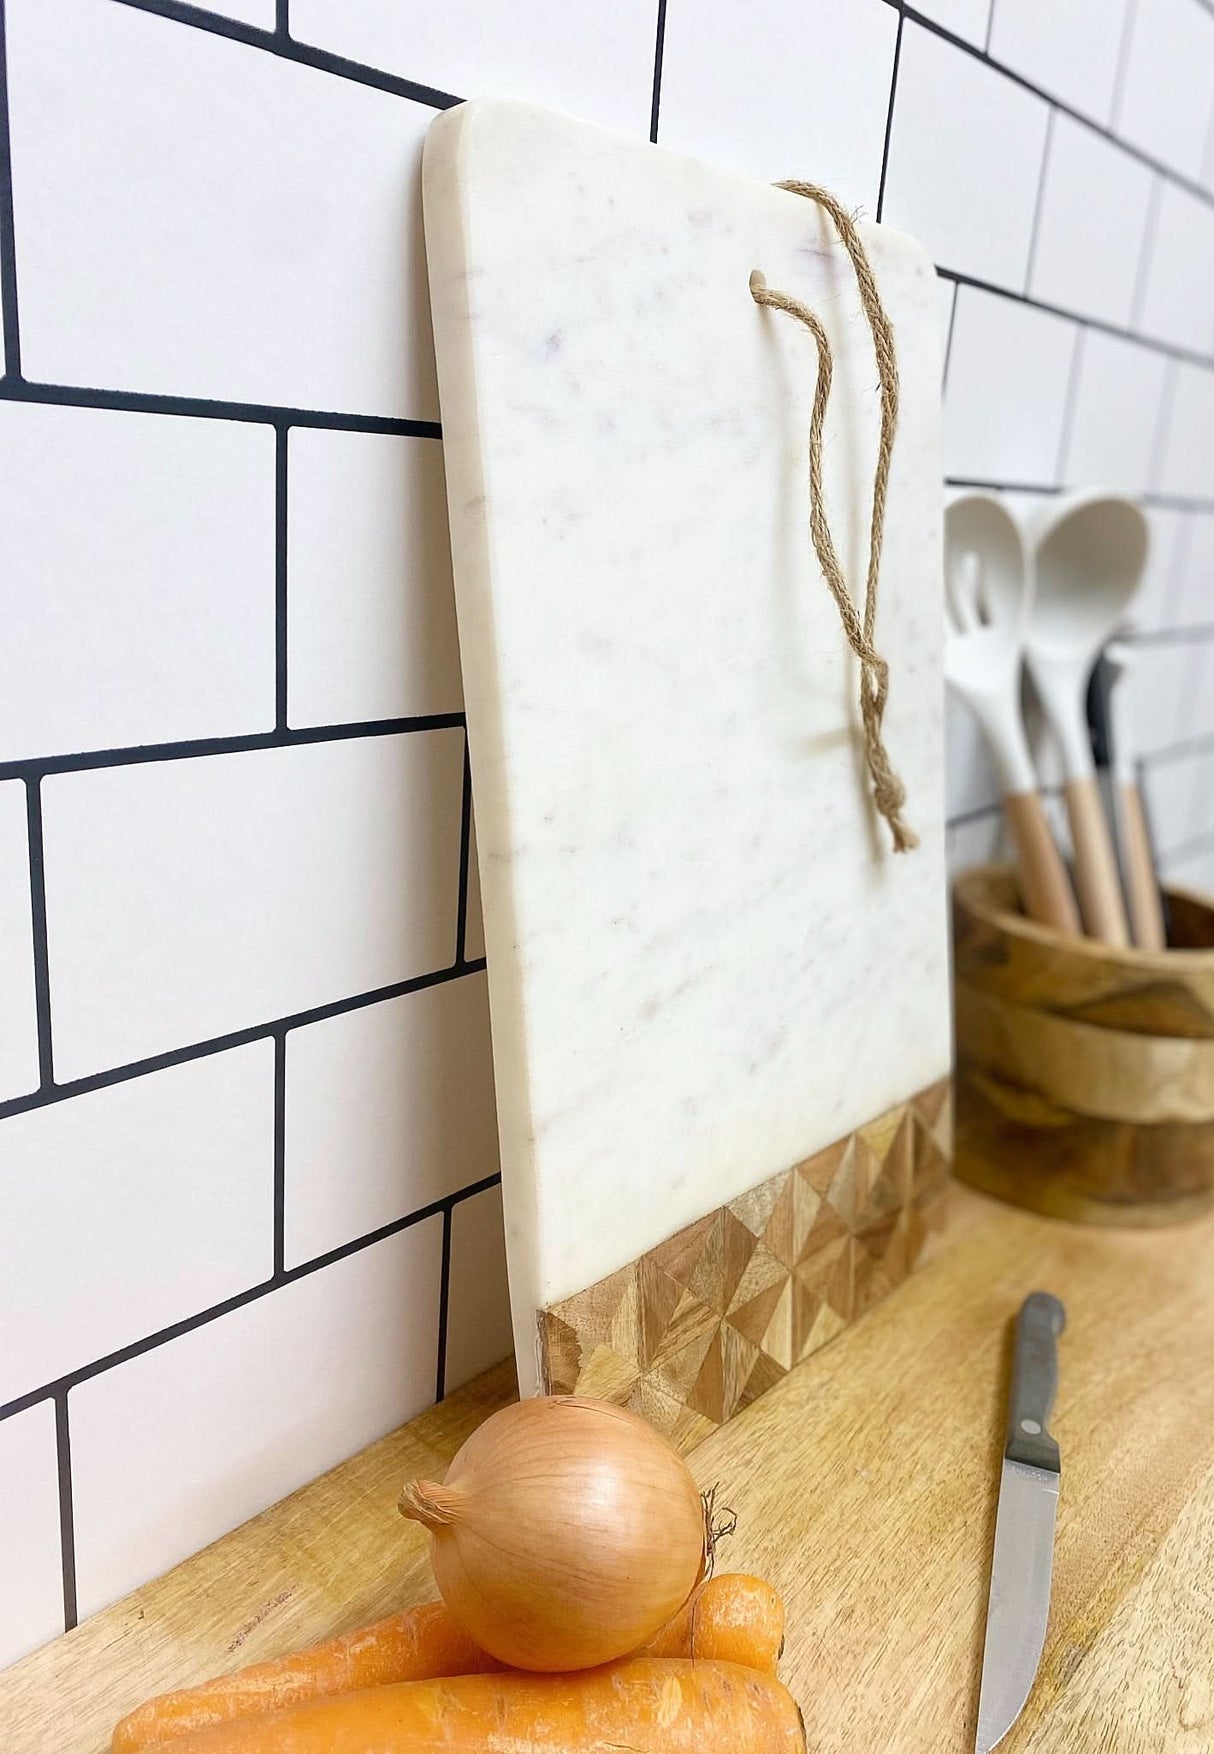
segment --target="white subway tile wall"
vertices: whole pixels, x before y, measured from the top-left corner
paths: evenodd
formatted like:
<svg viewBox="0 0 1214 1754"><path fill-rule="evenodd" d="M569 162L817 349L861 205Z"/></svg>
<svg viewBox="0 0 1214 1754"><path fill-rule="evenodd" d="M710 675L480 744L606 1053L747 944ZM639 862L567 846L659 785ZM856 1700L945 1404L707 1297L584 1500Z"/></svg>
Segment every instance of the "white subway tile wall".
<svg viewBox="0 0 1214 1754"><path fill-rule="evenodd" d="M1154 540L1129 689L1152 825L1170 877L1214 889L1214 6L1207 0L928 0L731 4L729 0L467 0L407 9L394 0L219 0L7 0L0 173L0 563L9 586L0 691L0 1659L11 1661L423 1406L509 1350L481 912L450 571L417 173L423 134L439 107L486 91L550 105L765 178L812 176L872 215L922 235L941 268L947 482L1008 489L1020 509L1094 477L1143 496ZM994 777L972 724L950 709L949 852L953 868L998 855L1004 844Z"/></svg>

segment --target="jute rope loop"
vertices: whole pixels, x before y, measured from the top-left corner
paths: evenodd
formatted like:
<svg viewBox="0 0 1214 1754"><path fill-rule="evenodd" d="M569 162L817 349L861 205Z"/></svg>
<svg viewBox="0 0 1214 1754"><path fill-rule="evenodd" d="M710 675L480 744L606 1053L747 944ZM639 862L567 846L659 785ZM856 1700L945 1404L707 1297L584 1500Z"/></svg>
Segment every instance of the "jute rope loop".
<svg viewBox="0 0 1214 1754"><path fill-rule="evenodd" d="M881 423L873 487L868 566L862 620L848 588L833 541L823 495L822 476L823 429L833 374L833 355L825 329L814 312L792 295L768 288L762 272L756 268L750 276L750 291L757 304L783 311L805 325L815 341L819 362L810 422L809 445L810 533L821 569L838 608L847 638L860 662L860 707L865 736L865 751L876 807L889 824L895 851L902 852L918 846L918 837L901 816L906 789L891 765L882 737L882 723L888 694L889 666L875 648L874 636L889 473L899 404L898 368L892 327L882 304L869 260L853 221L834 196L813 184L790 180L776 186L816 201L830 216L851 259L875 350L881 389Z"/></svg>

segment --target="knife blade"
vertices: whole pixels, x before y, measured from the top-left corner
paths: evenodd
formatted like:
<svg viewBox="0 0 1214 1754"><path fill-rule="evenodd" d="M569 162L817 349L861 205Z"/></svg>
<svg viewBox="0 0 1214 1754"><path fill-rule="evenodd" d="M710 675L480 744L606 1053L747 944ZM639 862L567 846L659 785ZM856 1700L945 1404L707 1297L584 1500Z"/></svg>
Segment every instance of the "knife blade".
<svg viewBox="0 0 1214 1754"><path fill-rule="evenodd" d="M1057 1386L1057 1339L1066 1325L1062 1302L1048 1293L1034 1292L1022 1304L1016 1323L1007 1435L1001 1474L982 1672L975 1754L990 1754L1019 1717L1036 1677L1048 1622L1056 1514L1060 1477L1060 1450L1047 1428Z"/></svg>

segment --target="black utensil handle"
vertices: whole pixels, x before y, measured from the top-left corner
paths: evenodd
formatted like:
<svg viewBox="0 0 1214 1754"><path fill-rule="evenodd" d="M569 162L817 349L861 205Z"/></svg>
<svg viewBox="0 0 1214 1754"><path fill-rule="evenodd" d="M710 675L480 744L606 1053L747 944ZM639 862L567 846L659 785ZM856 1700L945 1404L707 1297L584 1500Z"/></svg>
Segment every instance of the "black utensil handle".
<svg viewBox="0 0 1214 1754"><path fill-rule="evenodd" d="M1066 1316L1062 1303L1049 1293L1035 1292L1026 1299L1017 1315L1010 1396L1008 1434L1005 1454L1008 1459L1060 1473L1059 1448L1047 1428L1057 1386L1057 1338L1065 1327Z"/></svg>

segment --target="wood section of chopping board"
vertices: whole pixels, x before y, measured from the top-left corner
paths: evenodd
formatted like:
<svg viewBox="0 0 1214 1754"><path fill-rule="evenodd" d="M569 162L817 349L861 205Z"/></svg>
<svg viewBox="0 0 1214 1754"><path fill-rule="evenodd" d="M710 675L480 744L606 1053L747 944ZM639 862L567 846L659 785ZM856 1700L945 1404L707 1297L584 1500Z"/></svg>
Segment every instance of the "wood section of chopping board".
<svg viewBox="0 0 1214 1754"><path fill-rule="evenodd" d="M790 1617L783 1675L804 1709L810 1754L943 1754L972 1748L1006 1388L1008 1321L1030 1289L1053 1289L1069 1308L1054 1428L1064 1455L1052 1611L1039 1680L1006 1754L1196 1754L1214 1745L1214 1218L1167 1234L1068 1227L958 1189L948 1239L938 1255L902 1288L693 1452L693 1471L739 1514L722 1568L758 1570L784 1592ZM4 1754L103 1754L114 1719L147 1696L317 1639L431 1595L423 1534L393 1511L402 1478L440 1470L469 1431L513 1391L509 1367L502 1367L0 1677Z"/></svg>

